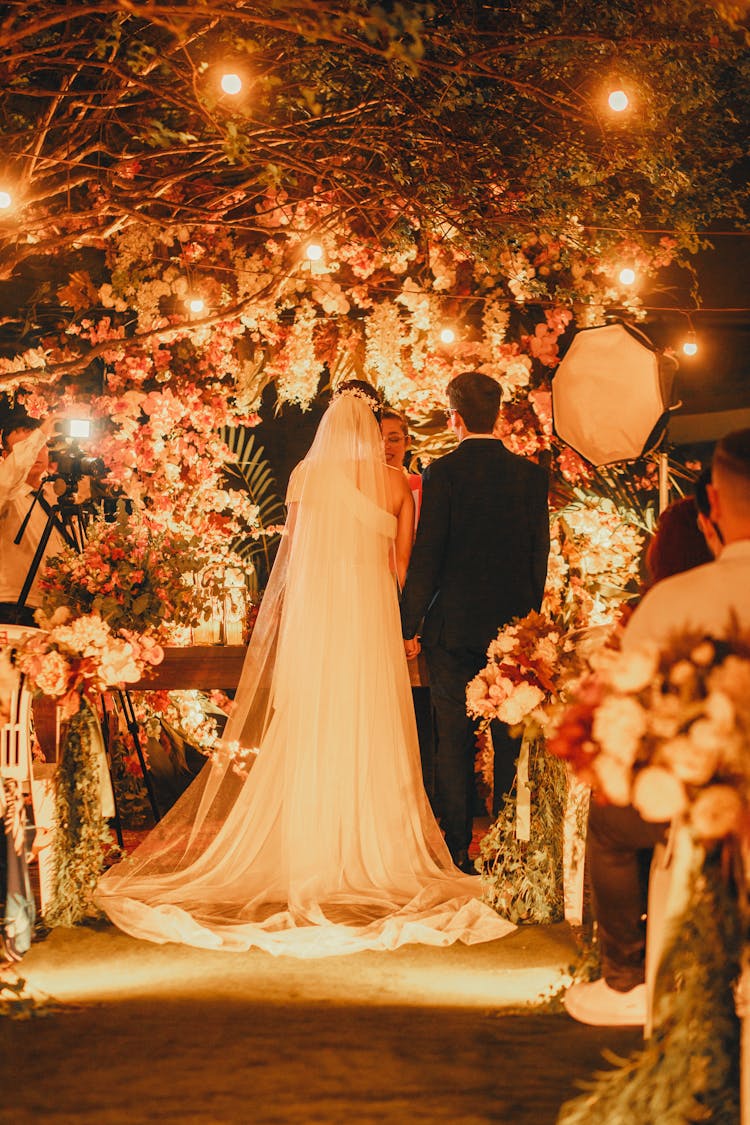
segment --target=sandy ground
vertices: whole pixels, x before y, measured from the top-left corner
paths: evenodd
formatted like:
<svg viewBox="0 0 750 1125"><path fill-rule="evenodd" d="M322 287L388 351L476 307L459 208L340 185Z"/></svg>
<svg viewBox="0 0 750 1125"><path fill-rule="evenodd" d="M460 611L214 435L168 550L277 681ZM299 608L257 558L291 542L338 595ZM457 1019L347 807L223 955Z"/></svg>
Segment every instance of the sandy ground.
<svg viewBox="0 0 750 1125"><path fill-rule="evenodd" d="M605 1066L603 1049L626 1055L641 1043L638 1029L589 1029L572 1022L550 998L563 986L577 950L567 925L521 928L498 943L437 949L412 945L393 952L303 961L260 953L229 954L138 942L104 924L57 931L33 946L19 968L33 1002L24 1018L0 1018L1 1123L112 1125L158 1122L203 1125L285 1123L445 1123L480 1125L490 1122L542 1125L555 1122L560 1105L577 1092L577 1083Z"/></svg>

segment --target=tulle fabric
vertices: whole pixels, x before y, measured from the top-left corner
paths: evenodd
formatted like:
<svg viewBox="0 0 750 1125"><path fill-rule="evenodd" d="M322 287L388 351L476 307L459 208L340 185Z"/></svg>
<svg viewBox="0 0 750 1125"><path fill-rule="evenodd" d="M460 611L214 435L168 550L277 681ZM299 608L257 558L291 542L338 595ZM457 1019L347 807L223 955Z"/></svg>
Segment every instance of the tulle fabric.
<svg viewBox="0 0 750 1125"><path fill-rule="evenodd" d="M453 865L423 789L415 721L400 628L395 577L389 562L397 520L388 510L387 479L379 428L368 405L347 393L334 400L323 419L310 452L289 481L287 527L256 624L223 743L258 749L247 776L238 775L230 757L207 764L184 796L129 860L112 867L97 887L96 902L120 928L142 939L240 951L255 947L303 958L371 949L390 949L411 941L443 946L459 939L469 943L502 937L514 928L479 900L479 878L463 875Z"/></svg>

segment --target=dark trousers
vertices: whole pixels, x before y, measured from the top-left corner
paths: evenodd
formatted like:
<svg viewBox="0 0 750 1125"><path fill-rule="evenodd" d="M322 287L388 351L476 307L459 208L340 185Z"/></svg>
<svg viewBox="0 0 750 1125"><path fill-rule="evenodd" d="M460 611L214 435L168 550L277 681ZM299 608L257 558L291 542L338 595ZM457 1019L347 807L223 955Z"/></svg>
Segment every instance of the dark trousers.
<svg viewBox="0 0 750 1125"><path fill-rule="evenodd" d="M430 686L435 722L435 811L440 820L448 848L454 858L467 850L472 837L475 786L476 722L466 714L466 685L486 663L485 650L448 650L437 647L425 648L430 678ZM502 724L493 724L493 743L496 747L495 762L495 800L502 803L502 793L510 791L515 773L514 740L508 745L504 737Z"/></svg>
<svg viewBox="0 0 750 1125"><path fill-rule="evenodd" d="M416 722L424 787L431 805L435 810L435 746L433 713L430 689L426 686L412 686L412 696Z"/></svg>
<svg viewBox="0 0 750 1125"><path fill-rule="evenodd" d="M588 821L587 857L601 950L602 975L613 990L626 991L644 982L645 973L645 925L643 918L646 912L648 871L654 846L665 838L668 824L645 822L632 806L598 805L592 802Z"/></svg>

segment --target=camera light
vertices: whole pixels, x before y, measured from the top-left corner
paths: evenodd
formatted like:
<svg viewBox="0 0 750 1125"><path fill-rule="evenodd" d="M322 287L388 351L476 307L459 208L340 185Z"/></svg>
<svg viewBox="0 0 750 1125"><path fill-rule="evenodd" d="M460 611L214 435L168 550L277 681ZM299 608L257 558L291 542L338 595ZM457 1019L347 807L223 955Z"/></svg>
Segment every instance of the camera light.
<svg viewBox="0 0 750 1125"><path fill-rule="evenodd" d="M225 73L221 79L221 87L224 92L229 95L236 95L241 91L243 83L241 77L235 73Z"/></svg>
<svg viewBox="0 0 750 1125"><path fill-rule="evenodd" d="M0 190L0 209L5 210L9 209L12 205L13 200L11 194L6 190Z"/></svg>
<svg viewBox="0 0 750 1125"><path fill-rule="evenodd" d="M323 247L319 244L315 242L308 244L305 250L305 254L309 261L314 262L320 261L323 257Z"/></svg>
<svg viewBox="0 0 750 1125"><path fill-rule="evenodd" d="M441 329L439 336L442 343L446 345L449 345L455 342L456 338L455 331L449 327L445 327Z"/></svg>
<svg viewBox="0 0 750 1125"><path fill-rule="evenodd" d="M613 91L609 94L608 101L610 109L615 112L622 112L629 106L629 99L626 93L621 88Z"/></svg>
<svg viewBox="0 0 750 1125"><path fill-rule="evenodd" d="M88 439L91 435L91 422L87 419L70 419L68 424L69 436L72 438L79 438Z"/></svg>
<svg viewBox="0 0 750 1125"><path fill-rule="evenodd" d="M619 280L622 285L629 286L635 282L636 276L635 271L631 268L626 267L621 270L619 274Z"/></svg>
<svg viewBox="0 0 750 1125"><path fill-rule="evenodd" d="M186 302L191 313L195 314L199 314L203 312L205 308L205 303L201 297L192 297Z"/></svg>

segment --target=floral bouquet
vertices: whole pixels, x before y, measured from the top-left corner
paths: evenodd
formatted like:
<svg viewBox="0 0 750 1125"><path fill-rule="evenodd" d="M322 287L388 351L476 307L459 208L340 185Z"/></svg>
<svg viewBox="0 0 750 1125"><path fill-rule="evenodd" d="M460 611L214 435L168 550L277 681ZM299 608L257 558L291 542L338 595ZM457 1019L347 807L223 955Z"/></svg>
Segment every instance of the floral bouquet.
<svg viewBox="0 0 750 1125"><path fill-rule="evenodd" d="M63 721L69 719L79 711L83 700L91 702L108 688L138 681L148 667L160 663L164 655L163 649L151 638L123 629L116 634L98 614L91 614L67 623L55 624L49 632L31 636L25 641L16 658L17 667L26 675L31 688L58 700Z"/></svg>
<svg viewBox="0 0 750 1125"><path fill-rule="evenodd" d="M655 645L613 654L605 664L580 684L574 698L558 717L548 741L548 750L569 762L578 776L592 786L602 800L621 806L632 804L644 819L657 823L683 817L699 840L717 840L732 834L747 835L750 821L750 638L735 634L726 639L684 634L662 649Z"/></svg>
<svg viewBox="0 0 750 1125"><path fill-rule="evenodd" d="M168 637L174 625L197 624L202 607L198 602L199 589L190 579L207 564L199 539L191 533L150 527L146 520L130 517L121 508L115 523L99 522L89 528L87 541L80 552L67 548L48 560L39 580L44 596L41 622L43 627L59 608L65 608L77 615L93 614L109 623L114 630L124 628Z"/></svg>
<svg viewBox="0 0 750 1125"><path fill-rule="evenodd" d="M561 681L569 678L576 659L576 646L572 638L564 635L560 627L541 614L534 611L502 629L487 650L487 664L467 686L467 713L480 721L480 731L485 729L496 718L512 727L535 720L542 727L546 720L545 708L556 698Z"/></svg>

